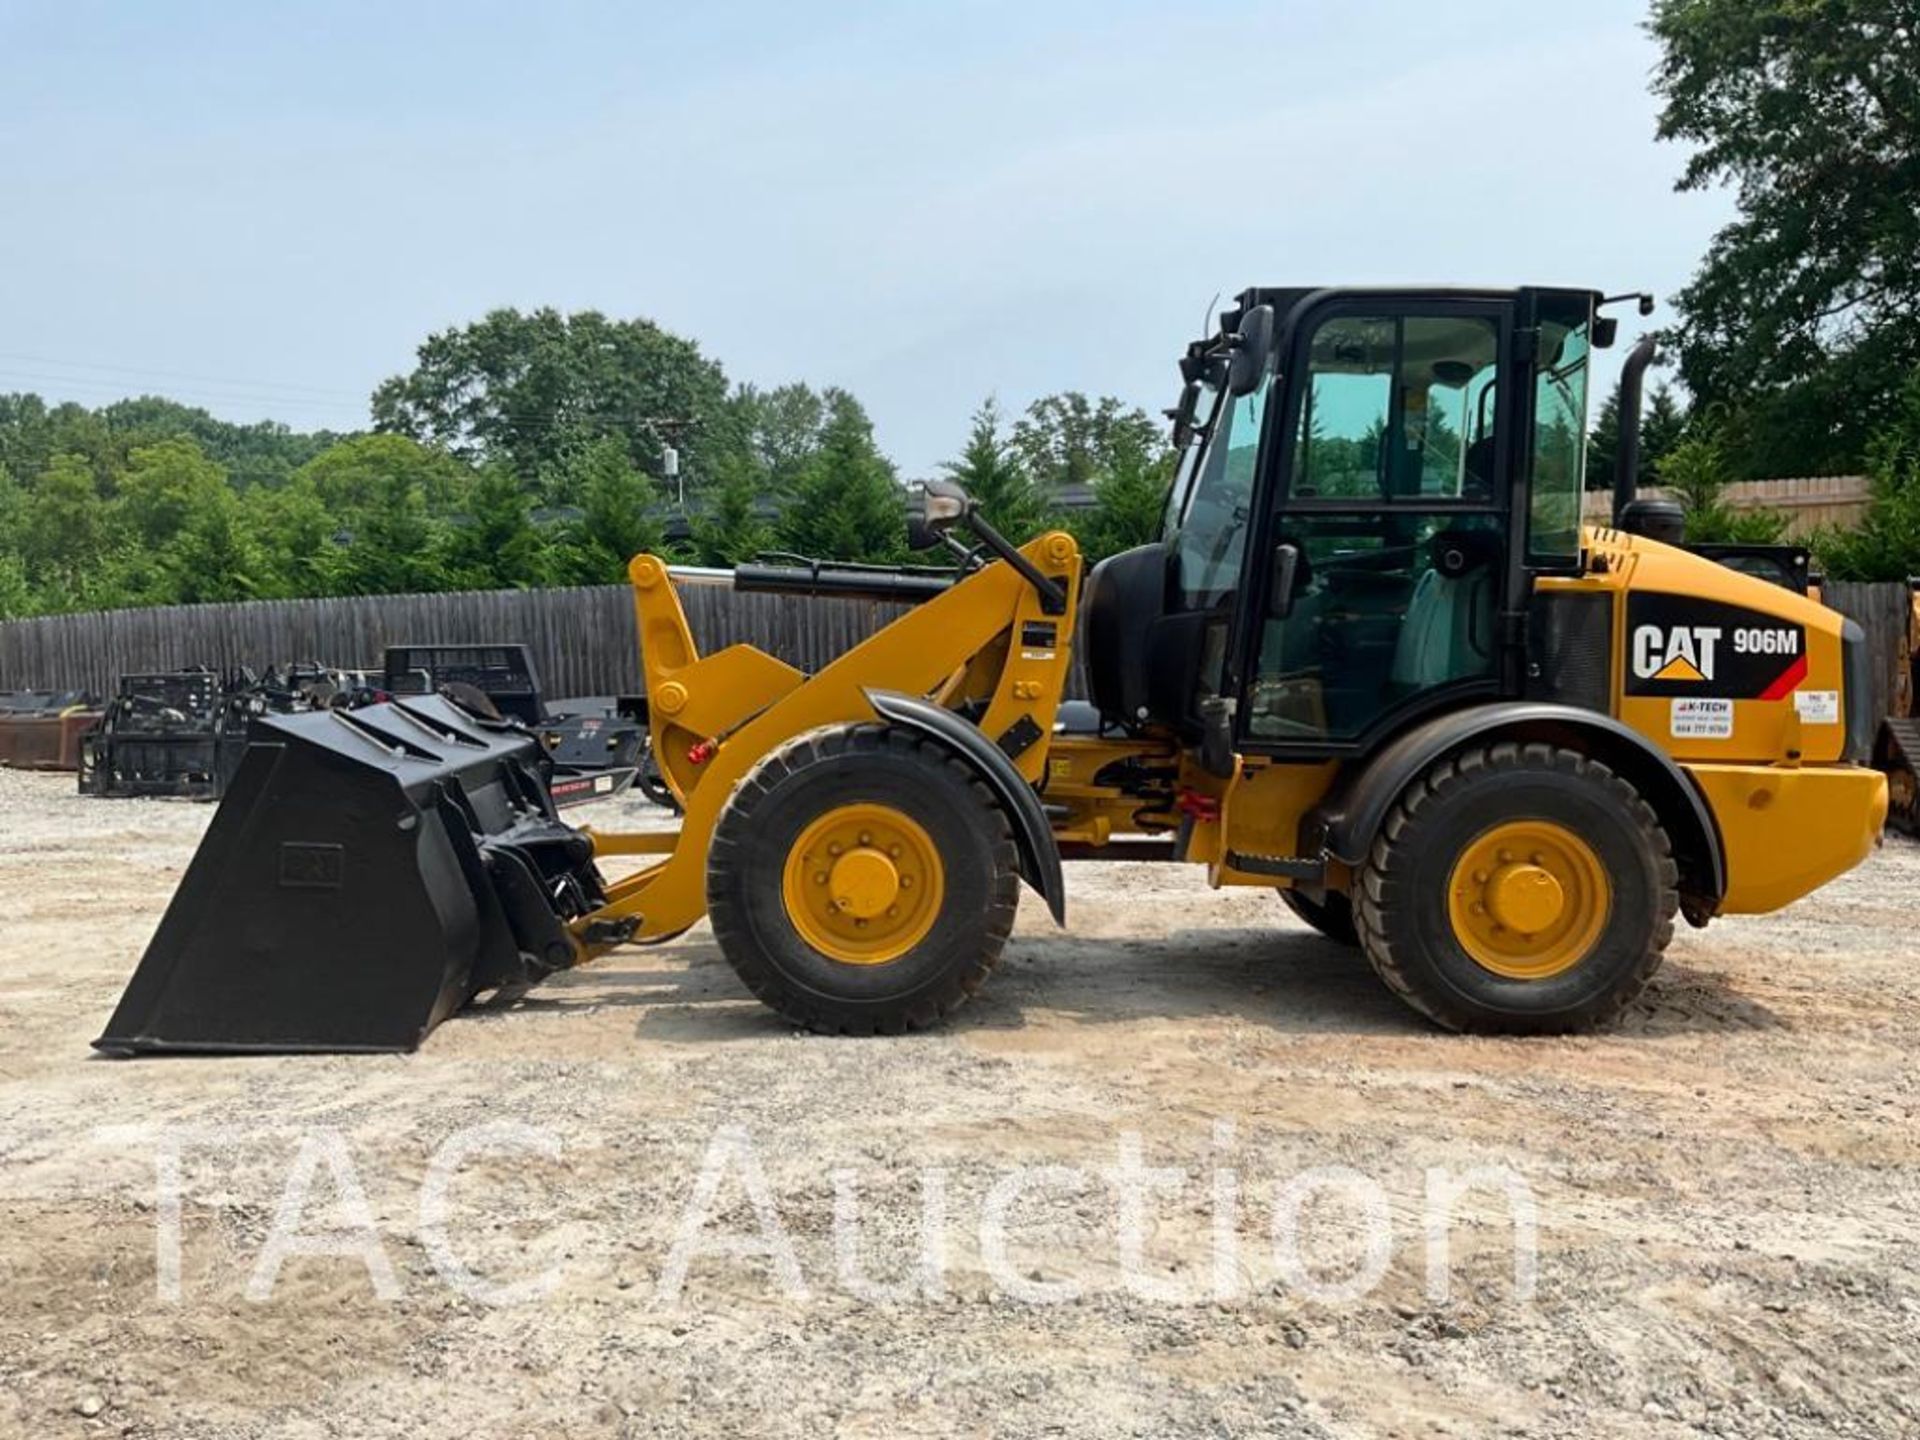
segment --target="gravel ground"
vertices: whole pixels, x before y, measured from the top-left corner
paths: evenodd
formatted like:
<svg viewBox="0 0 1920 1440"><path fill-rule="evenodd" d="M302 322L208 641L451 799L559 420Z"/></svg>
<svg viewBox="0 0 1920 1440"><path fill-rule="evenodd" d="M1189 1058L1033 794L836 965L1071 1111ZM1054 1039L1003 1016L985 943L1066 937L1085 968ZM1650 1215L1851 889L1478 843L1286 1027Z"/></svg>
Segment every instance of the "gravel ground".
<svg viewBox="0 0 1920 1440"><path fill-rule="evenodd" d="M1089 865L1072 870L1069 934L1029 898L1001 973L961 1018L931 1036L842 1042L794 1034L746 997L702 928L550 984L514 1010L449 1022L416 1055L111 1062L88 1053L211 812L187 803L80 800L69 777L0 774L0 1433L26 1436L736 1435L1873 1436L1920 1433L1920 1149L1913 1057L1920 1044L1920 848L1895 840L1855 874L1783 914L1682 933L1646 1000L1616 1033L1544 1042L1437 1035L1396 1004L1356 958L1303 929L1269 894L1212 894L1184 867ZM1447 1299L1436 1298L1424 1239L1431 1170L1456 1180L1493 1166L1445 1217ZM1166 1175L1128 1227L1114 1171L1127 1144ZM615 801L587 819L609 826L644 811ZM1529 1203L1538 1235L1531 1286L1523 1262ZM178 1191L164 1185L166 1144L178 1144ZM296 1236L340 1254L287 1254Z"/></svg>

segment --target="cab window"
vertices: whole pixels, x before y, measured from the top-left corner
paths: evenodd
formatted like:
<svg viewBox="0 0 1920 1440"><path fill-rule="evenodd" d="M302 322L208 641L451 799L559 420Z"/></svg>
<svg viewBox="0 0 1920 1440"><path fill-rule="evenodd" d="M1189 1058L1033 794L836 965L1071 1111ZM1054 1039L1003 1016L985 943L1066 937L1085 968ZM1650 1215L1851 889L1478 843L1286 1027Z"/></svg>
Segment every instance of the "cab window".
<svg viewBox="0 0 1920 1440"><path fill-rule="evenodd" d="M1202 452L1194 462L1197 466L1173 548L1176 570L1176 587L1184 609L1205 609L1217 604L1238 591L1254 498L1259 448L1271 376L1249 395L1224 397Z"/></svg>

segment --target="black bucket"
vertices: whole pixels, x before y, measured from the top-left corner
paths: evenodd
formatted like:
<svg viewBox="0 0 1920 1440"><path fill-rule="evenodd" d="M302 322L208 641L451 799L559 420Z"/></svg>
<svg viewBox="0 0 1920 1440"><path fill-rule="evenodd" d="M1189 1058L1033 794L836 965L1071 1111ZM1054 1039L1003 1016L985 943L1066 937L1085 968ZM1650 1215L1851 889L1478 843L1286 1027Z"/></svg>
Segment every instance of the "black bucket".
<svg viewBox="0 0 1920 1440"><path fill-rule="evenodd" d="M174 1051L404 1051L414 1049L435 1026L485 991L524 989L574 961L565 921L591 911L604 897L588 837L557 821L543 781L539 743L525 731L482 719L439 696L360 708L263 717L215 816L97 1048L114 1055Z"/></svg>

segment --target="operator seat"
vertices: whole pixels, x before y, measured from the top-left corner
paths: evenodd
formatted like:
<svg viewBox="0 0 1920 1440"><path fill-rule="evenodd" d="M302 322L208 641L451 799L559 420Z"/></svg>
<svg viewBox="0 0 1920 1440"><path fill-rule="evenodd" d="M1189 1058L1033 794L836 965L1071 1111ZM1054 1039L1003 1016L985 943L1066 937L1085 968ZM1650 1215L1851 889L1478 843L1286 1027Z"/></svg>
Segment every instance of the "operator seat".
<svg viewBox="0 0 1920 1440"><path fill-rule="evenodd" d="M1501 545L1499 537L1489 532L1450 530L1437 533L1429 543L1430 566L1416 583L1399 634L1388 678L1394 686L1413 691L1489 673L1493 665L1494 585Z"/></svg>

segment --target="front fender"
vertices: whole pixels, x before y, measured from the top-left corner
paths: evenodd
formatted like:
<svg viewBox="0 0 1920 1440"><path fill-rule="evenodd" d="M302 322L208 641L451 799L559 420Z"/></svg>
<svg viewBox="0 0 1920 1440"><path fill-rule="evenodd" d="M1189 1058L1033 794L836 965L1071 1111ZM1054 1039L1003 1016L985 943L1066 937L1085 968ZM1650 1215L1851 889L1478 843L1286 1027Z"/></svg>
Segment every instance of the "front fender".
<svg viewBox="0 0 1920 1440"><path fill-rule="evenodd" d="M999 802L1014 833L1022 878L1044 899L1056 923L1065 924L1064 878L1058 845L1037 794L1006 755L976 727L954 713L923 698L877 689L864 689L864 695L879 718L927 736L970 766Z"/></svg>

